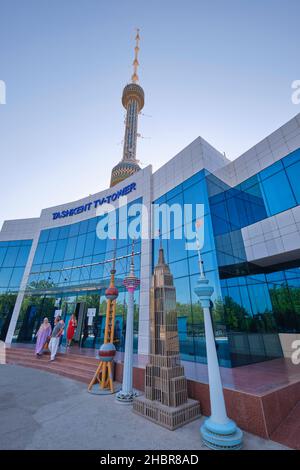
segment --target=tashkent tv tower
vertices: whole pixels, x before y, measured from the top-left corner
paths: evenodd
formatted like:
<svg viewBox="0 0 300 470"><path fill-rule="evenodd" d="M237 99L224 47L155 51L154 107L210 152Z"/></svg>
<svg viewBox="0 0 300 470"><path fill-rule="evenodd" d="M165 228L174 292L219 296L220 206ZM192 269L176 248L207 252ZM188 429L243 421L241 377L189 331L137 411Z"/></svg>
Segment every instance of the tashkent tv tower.
<svg viewBox="0 0 300 470"><path fill-rule="evenodd" d="M139 64L138 59L140 37L139 33L139 29L137 29L135 51L135 55L133 63L133 72L130 83L124 87L122 98L122 103L126 111L125 132L123 152L123 158L112 170L110 186L113 186L140 170L138 162L136 158L138 115L144 106L144 91L141 86L137 83L139 79L137 73Z"/></svg>

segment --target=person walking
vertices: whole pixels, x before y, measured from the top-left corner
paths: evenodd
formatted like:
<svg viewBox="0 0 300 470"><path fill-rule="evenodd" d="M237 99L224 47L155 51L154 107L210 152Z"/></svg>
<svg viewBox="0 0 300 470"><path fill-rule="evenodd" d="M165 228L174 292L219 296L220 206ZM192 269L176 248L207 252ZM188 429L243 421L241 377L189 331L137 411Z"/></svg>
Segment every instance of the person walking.
<svg viewBox="0 0 300 470"><path fill-rule="evenodd" d="M70 347L71 345L71 343L75 333L77 325L77 320L75 314L73 313L68 323L67 332L67 346Z"/></svg>
<svg viewBox="0 0 300 470"><path fill-rule="evenodd" d="M51 356L50 361L54 361L56 356L59 345L61 335L62 336L64 329L64 324L63 320L60 319L60 317L56 317L54 321L54 326L51 337L49 345L49 349L51 353Z"/></svg>
<svg viewBox="0 0 300 470"><path fill-rule="evenodd" d="M36 342L35 353L37 357L39 357L43 354L43 350L45 346L45 344L49 341L49 337L51 336L52 329L50 324L48 320L48 318L44 318L44 319L36 335L37 340Z"/></svg>

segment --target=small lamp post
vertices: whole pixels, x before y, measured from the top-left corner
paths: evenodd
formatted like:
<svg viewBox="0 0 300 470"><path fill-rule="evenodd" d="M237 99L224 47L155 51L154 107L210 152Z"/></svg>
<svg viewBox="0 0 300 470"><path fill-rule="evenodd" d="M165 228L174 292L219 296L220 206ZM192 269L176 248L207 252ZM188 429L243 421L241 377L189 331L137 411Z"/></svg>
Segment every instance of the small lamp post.
<svg viewBox="0 0 300 470"><path fill-rule="evenodd" d="M130 270L130 274L124 279L124 284L128 292L127 312L125 344L124 363L122 388L116 395L116 399L121 403L131 404L134 397L138 395L133 389L133 335L134 313L134 292L141 282L134 274L134 247L132 251Z"/></svg>
<svg viewBox="0 0 300 470"><path fill-rule="evenodd" d="M194 291L199 298L204 314L205 335L207 356L208 371L210 398L211 412L211 416L207 418L201 427L200 431L204 444L213 449L232 450L242 448L243 433L237 426L235 422L228 418L226 410L223 390L217 354L214 334L210 310L210 300L214 290L205 275L198 242L198 249L200 276Z"/></svg>

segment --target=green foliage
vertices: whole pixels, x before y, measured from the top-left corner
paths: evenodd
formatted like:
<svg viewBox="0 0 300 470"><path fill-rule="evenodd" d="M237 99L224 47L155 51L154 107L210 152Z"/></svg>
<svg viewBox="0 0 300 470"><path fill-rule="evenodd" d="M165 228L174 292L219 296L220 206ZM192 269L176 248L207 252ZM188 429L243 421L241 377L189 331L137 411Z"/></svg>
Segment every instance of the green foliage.
<svg viewBox="0 0 300 470"><path fill-rule="evenodd" d="M280 285L282 286L277 286L269 290L271 300L273 308L273 312L279 331L298 332L300 331L300 288L296 287L289 287L285 285Z"/></svg>
<svg viewBox="0 0 300 470"><path fill-rule="evenodd" d="M1 294L0 297L0 340L5 340L11 317L14 307L17 295L16 293L12 293L6 292L8 293Z"/></svg>
<svg viewBox="0 0 300 470"><path fill-rule="evenodd" d="M244 307L237 303L230 297L226 296L224 300L224 318L226 326L228 331L258 332L264 333L267 332L276 332L277 330L276 322L274 316L272 312L266 310L264 313L251 316Z"/></svg>

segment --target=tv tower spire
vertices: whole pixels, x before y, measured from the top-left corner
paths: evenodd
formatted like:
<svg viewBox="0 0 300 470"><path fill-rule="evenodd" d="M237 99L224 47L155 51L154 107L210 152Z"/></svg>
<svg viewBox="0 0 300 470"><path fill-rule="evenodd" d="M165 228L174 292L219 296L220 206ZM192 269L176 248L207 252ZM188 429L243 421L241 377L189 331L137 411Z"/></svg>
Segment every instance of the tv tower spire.
<svg viewBox="0 0 300 470"><path fill-rule="evenodd" d="M137 83L139 79L137 71L138 71L139 62L138 59L140 38L139 29L137 29L135 40L135 54L133 64L133 73L131 78L132 82L125 86L122 96L122 103L126 111L125 131L123 151L123 155L122 159L112 170L110 187L113 186L140 170L138 162L136 158L137 134L138 120L138 115L144 106L144 89Z"/></svg>

